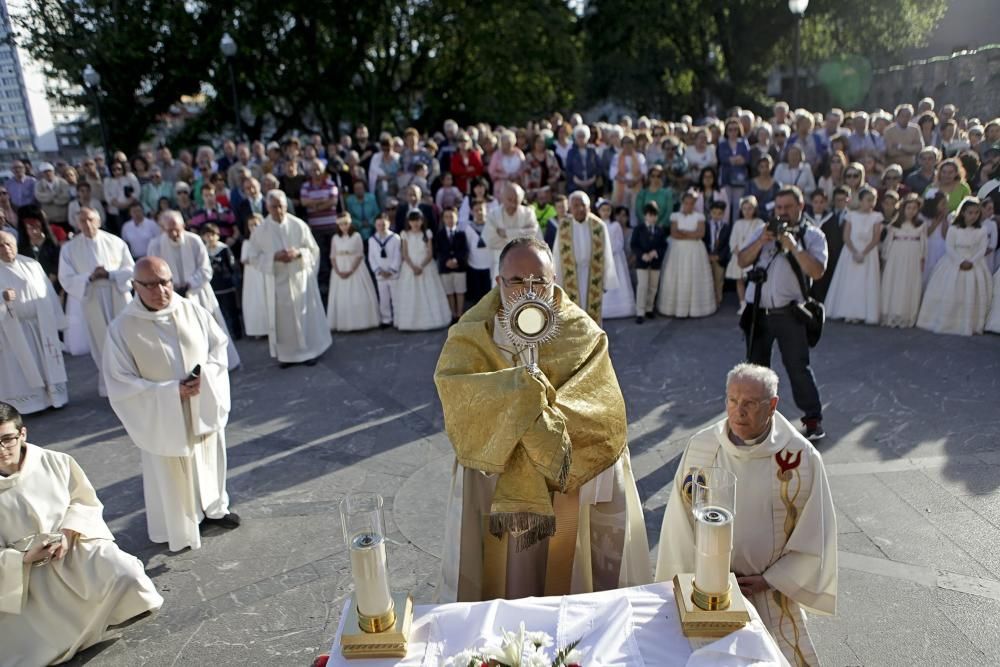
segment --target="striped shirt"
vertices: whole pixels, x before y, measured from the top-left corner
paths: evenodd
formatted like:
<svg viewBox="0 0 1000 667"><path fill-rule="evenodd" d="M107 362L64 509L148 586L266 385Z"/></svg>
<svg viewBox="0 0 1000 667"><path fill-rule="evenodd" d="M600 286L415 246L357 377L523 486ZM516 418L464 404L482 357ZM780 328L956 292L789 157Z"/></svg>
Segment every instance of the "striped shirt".
<svg viewBox="0 0 1000 667"><path fill-rule="evenodd" d="M329 179L325 179L322 184L317 185L311 179L304 181L299 196L304 208L309 201L321 201L325 199L333 199L328 207L308 209L307 222L311 228L317 228L332 227L336 225L337 213L336 206L339 192L337 186Z"/></svg>

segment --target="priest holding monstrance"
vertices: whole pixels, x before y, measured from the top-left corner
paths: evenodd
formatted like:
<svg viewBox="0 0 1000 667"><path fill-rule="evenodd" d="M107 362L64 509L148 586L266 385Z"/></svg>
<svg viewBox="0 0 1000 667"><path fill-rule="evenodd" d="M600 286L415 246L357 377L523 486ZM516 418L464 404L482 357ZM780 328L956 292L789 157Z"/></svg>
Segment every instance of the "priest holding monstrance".
<svg viewBox="0 0 1000 667"><path fill-rule="evenodd" d="M606 333L555 284L552 253L545 243L530 236L511 241L501 253L497 286L451 328L435 372L447 432L456 454L444 545L442 601L466 601L582 593L650 583L651 573L641 505L629 462L624 401L609 357Z"/></svg>

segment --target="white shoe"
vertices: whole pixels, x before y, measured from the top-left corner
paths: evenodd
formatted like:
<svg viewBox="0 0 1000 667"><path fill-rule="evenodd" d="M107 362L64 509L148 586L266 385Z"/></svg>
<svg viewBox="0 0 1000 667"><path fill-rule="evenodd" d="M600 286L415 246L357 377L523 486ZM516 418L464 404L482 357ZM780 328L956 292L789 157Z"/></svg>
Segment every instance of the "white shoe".
<svg viewBox="0 0 1000 667"><path fill-rule="evenodd" d="M737 315L742 315L746 307L746 303L745 302L741 302L740 306L737 312Z"/></svg>

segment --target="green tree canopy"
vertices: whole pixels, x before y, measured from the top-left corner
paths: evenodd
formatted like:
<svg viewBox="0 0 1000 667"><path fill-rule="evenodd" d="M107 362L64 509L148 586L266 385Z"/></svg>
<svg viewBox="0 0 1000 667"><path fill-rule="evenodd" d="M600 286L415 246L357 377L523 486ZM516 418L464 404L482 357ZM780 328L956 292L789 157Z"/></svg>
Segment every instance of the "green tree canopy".
<svg viewBox="0 0 1000 667"><path fill-rule="evenodd" d="M646 113L669 115L698 111L707 99L753 106L765 103L766 77L774 65L789 62L795 21L783 0L596 0L583 3L564 0L507 0L502 6L470 0L325 0L238 0L222 5L201 0L29 0L17 37L54 79L80 85L86 63L101 74L101 102L112 145L130 151L148 136L149 129L184 95L205 94L206 108L185 127L187 140L233 128L233 113L228 66L218 44L227 31L239 46L233 62L243 130L252 138L283 135L292 130L314 130L333 137L342 121L396 129L412 124L438 127L444 118L517 124L552 111L612 100ZM874 60L922 42L946 9L946 0L813 0L803 23L803 55L806 62L834 61L837 55ZM64 102L92 106L88 91L73 85L57 92ZM824 69L827 80L860 69L853 60L850 67Z"/></svg>

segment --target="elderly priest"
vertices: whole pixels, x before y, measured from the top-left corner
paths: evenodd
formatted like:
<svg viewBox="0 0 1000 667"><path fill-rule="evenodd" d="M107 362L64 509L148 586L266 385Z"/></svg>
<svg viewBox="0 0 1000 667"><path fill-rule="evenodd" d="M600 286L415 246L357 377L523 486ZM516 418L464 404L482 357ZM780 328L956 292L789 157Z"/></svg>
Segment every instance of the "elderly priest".
<svg viewBox="0 0 1000 667"><path fill-rule="evenodd" d="M170 551L201 548L199 525L203 522L230 529L239 526L239 516L230 512L226 484L226 450L224 432L230 409L230 390L226 355L227 337L207 310L173 292L170 268L161 258L147 257L137 262L134 281L138 298L112 323L108 331L103 368L111 405L141 453L148 536L153 543L167 543Z"/></svg>
<svg viewBox="0 0 1000 667"><path fill-rule="evenodd" d="M65 662L79 651L114 636L114 627L160 607L163 603L139 560L119 549L102 517L103 507L85 473L71 456L27 443L27 431L16 408L0 402L0 664L11 667L30 667Z"/></svg>
<svg viewBox="0 0 1000 667"><path fill-rule="evenodd" d="M61 407L68 402L67 382L59 331L66 328L66 321L55 289L39 263L33 259L16 254L16 240L9 232L0 232L0 399L12 405L22 414L37 412L50 407Z"/></svg>
<svg viewBox="0 0 1000 667"><path fill-rule="evenodd" d="M789 662L797 667L819 664L806 627L804 609L822 614L835 614L837 591L837 531L833 501L820 453L776 409L778 402L778 376L768 368L740 363L727 376L726 398L727 418L694 435L682 455L662 525L656 576L657 581L667 581L680 572L694 572L695 546L690 490L697 478L697 468L721 467L737 477L732 560L732 567L744 595L751 601Z"/></svg>
<svg viewBox="0 0 1000 667"><path fill-rule="evenodd" d="M443 565L442 599L467 601L590 592L649 583L651 573L642 508L628 458L625 405L609 355L607 335L554 284L552 253L544 242L532 236L512 240L502 252L497 286L452 327L437 364L435 380L444 412L445 427L456 454L451 495L449 499ZM509 339L499 320L503 308L530 284L553 298L560 322L558 337L538 348L538 369L528 369L525 349Z"/></svg>
<svg viewBox="0 0 1000 667"><path fill-rule="evenodd" d="M134 261L126 243L119 238L100 229L101 220L95 210L85 207L79 210L78 225L81 233L75 236L61 248L58 272L59 282L69 295L82 302L92 357L98 370L98 389L101 396L107 395L102 374L100 373L102 353L108 324L120 313L131 300L131 281Z"/></svg>
<svg viewBox="0 0 1000 667"><path fill-rule="evenodd" d="M320 258L319 248L307 224L302 220L288 213L287 196L280 190L270 190L266 197L269 215L245 242L248 246L247 253L253 266L264 275L265 305L268 321L268 336L271 356L277 358L282 369L300 363L312 366L331 344L332 338L318 288L317 276Z"/></svg>

